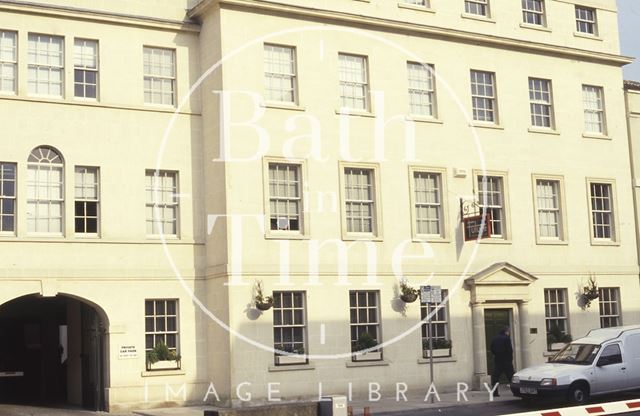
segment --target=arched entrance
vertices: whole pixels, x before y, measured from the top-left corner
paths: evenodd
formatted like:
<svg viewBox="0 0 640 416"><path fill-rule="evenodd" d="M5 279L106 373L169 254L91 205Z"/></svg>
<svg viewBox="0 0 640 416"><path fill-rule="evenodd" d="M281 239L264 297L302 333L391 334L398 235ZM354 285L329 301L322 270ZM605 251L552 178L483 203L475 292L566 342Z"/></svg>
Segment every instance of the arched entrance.
<svg viewBox="0 0 640 416"><path fill-rule="evenodd" d="M95 410L105 410L106 362L106 338L107 318L103 311L82 300L69 296L44 297L37 295L29 295L15 299L0 306L0 392L0 402L45 405L70 405Z"/></svg>

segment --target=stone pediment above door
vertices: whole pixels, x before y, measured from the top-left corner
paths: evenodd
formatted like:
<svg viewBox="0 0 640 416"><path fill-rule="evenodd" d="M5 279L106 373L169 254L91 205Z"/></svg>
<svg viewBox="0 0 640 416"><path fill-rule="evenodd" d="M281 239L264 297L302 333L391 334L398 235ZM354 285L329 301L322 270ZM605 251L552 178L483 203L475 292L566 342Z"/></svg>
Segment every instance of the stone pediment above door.
<svg viewBox="0 0 640 416"><path fill-rule="evenodd" d="M471 291L471 298L472 302L502 301L529 301L529 286L537 280L535 276L507 262L497 263L477 273L464 281L467 289Z"/></svg>

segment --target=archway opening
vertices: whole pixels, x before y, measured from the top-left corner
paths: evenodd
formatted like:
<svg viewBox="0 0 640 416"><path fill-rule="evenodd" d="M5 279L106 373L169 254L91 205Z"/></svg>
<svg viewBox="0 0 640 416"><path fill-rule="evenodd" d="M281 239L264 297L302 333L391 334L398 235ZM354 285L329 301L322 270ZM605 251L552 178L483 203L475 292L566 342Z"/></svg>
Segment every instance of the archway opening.
<svg viewBox="0 0 640 416"><path fill-rule="evenodd" d="M106 316L96 308L85 302L68 296L45 297L29 295L8 302L0 306L0 388L0 403L11 403L53 406L75 406L93 410L105 410L105 397L106 375L105 371L106 349Z"/></svg>

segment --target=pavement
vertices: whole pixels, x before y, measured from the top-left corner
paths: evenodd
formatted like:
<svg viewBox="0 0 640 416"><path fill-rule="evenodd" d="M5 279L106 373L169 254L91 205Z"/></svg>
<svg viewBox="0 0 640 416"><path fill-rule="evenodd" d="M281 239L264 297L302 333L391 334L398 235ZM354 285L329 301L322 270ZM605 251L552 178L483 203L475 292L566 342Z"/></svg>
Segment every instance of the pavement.
<svg viewBox="0 0 640 416"><path fill-rule="evenodd" d="M135 416L131 413L126 414L120 413L114 413L94 412L68 407L62 407L58 408L33 406L0 404L0 416ZM199 416L203 416L201 412Z"/></svg>
<svg viewBox="0 0 640 416"><path fill-rule="evenodd" d="M466 393L468 401L464 401L463 397L458 398L457 393L439 393L440 400L434 399L433 405L429 400L425 401L426 392L406 392L407 402L401 396L399 401L394 397L384 397L378 401L354 400L348 404L354 409L354 416L363 415L365 407L369 407L371 416L401 413L410 413L430 411L440 412L446 408L485 404L492 404L499 407L503 404L511 402L518 402L522 401L514 397L506 386L501 386L500 397L494 397L494 403L490 402L489 393L485 391L470 391ZM207 406L163 409L142 410L134 411L135 415L144 416L202 416L204 410L215 410L215 407Z"/></svg>
<svg viewBox="0 0 640 416"><path fill-rule="evenodd" d="M403 400L396 401L395 397L383 397L380 401L354 400L348 404L353 407L354 416L363 416L364 408L369 407L371 416L490 416L514 414L542 409L551 409L568 405L554 404L538 401L528 404L514 397L506 386L501 386L500 397L496 397L490 402L488 393L479 391L467 392L468 401L464 401L461 397L459 402L456 393L440 393L440 400L432 404L424 399L426 392L407 392L407 402ZM40 407L11 405L0 405L0 416L202 416L205 410L216 410L210 406L184 407L133 411L132 413L119 413L111 414L68 408L60 408L56 409ZM593 403L603 403L608 401L640 399L640 392L630 392L607 397L598 397Z"/></svg>
<svg viewBox="0 0 640 416"><path fill-rule="evenodd" d="M469 402L459 401L456 393L439 393L440 401L436 400L434 404L424 401L426 392L407 392L407 402L403 400L396 401L396 397L383 397L380 401L355 400L348 404L354 408L354 416L363 415L365 407L369 407L372 415L376 416L390 413L405 412L411 413L417 411L421 414L426 411L434 411L439 412L443 409L467 405L489 403L489 394L485 392L470 392L466 393ZM160 409L138 410L128 413L106 414L108 413L86 411L74 408L53 408L16 405L0 405L0 416L202 416L205 410L216 410L211 406L177 407ZM506 402L511 402L515 399L504 386L500 397L494 398L496 406Z"/></svg>

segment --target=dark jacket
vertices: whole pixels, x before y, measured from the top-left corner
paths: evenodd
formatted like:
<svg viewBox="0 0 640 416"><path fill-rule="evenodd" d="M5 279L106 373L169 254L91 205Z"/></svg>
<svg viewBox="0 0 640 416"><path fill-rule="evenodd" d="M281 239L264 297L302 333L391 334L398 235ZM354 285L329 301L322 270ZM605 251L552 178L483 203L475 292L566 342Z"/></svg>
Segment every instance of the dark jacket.
<svg viewBox="0 0 640 416"><path fill-rule="evenodd" d="M502 333L493 338L491 345L491 351L497 361L506 362L511 362L513 359L513 350L511 341L510 337L503 333Z"/></svg>

